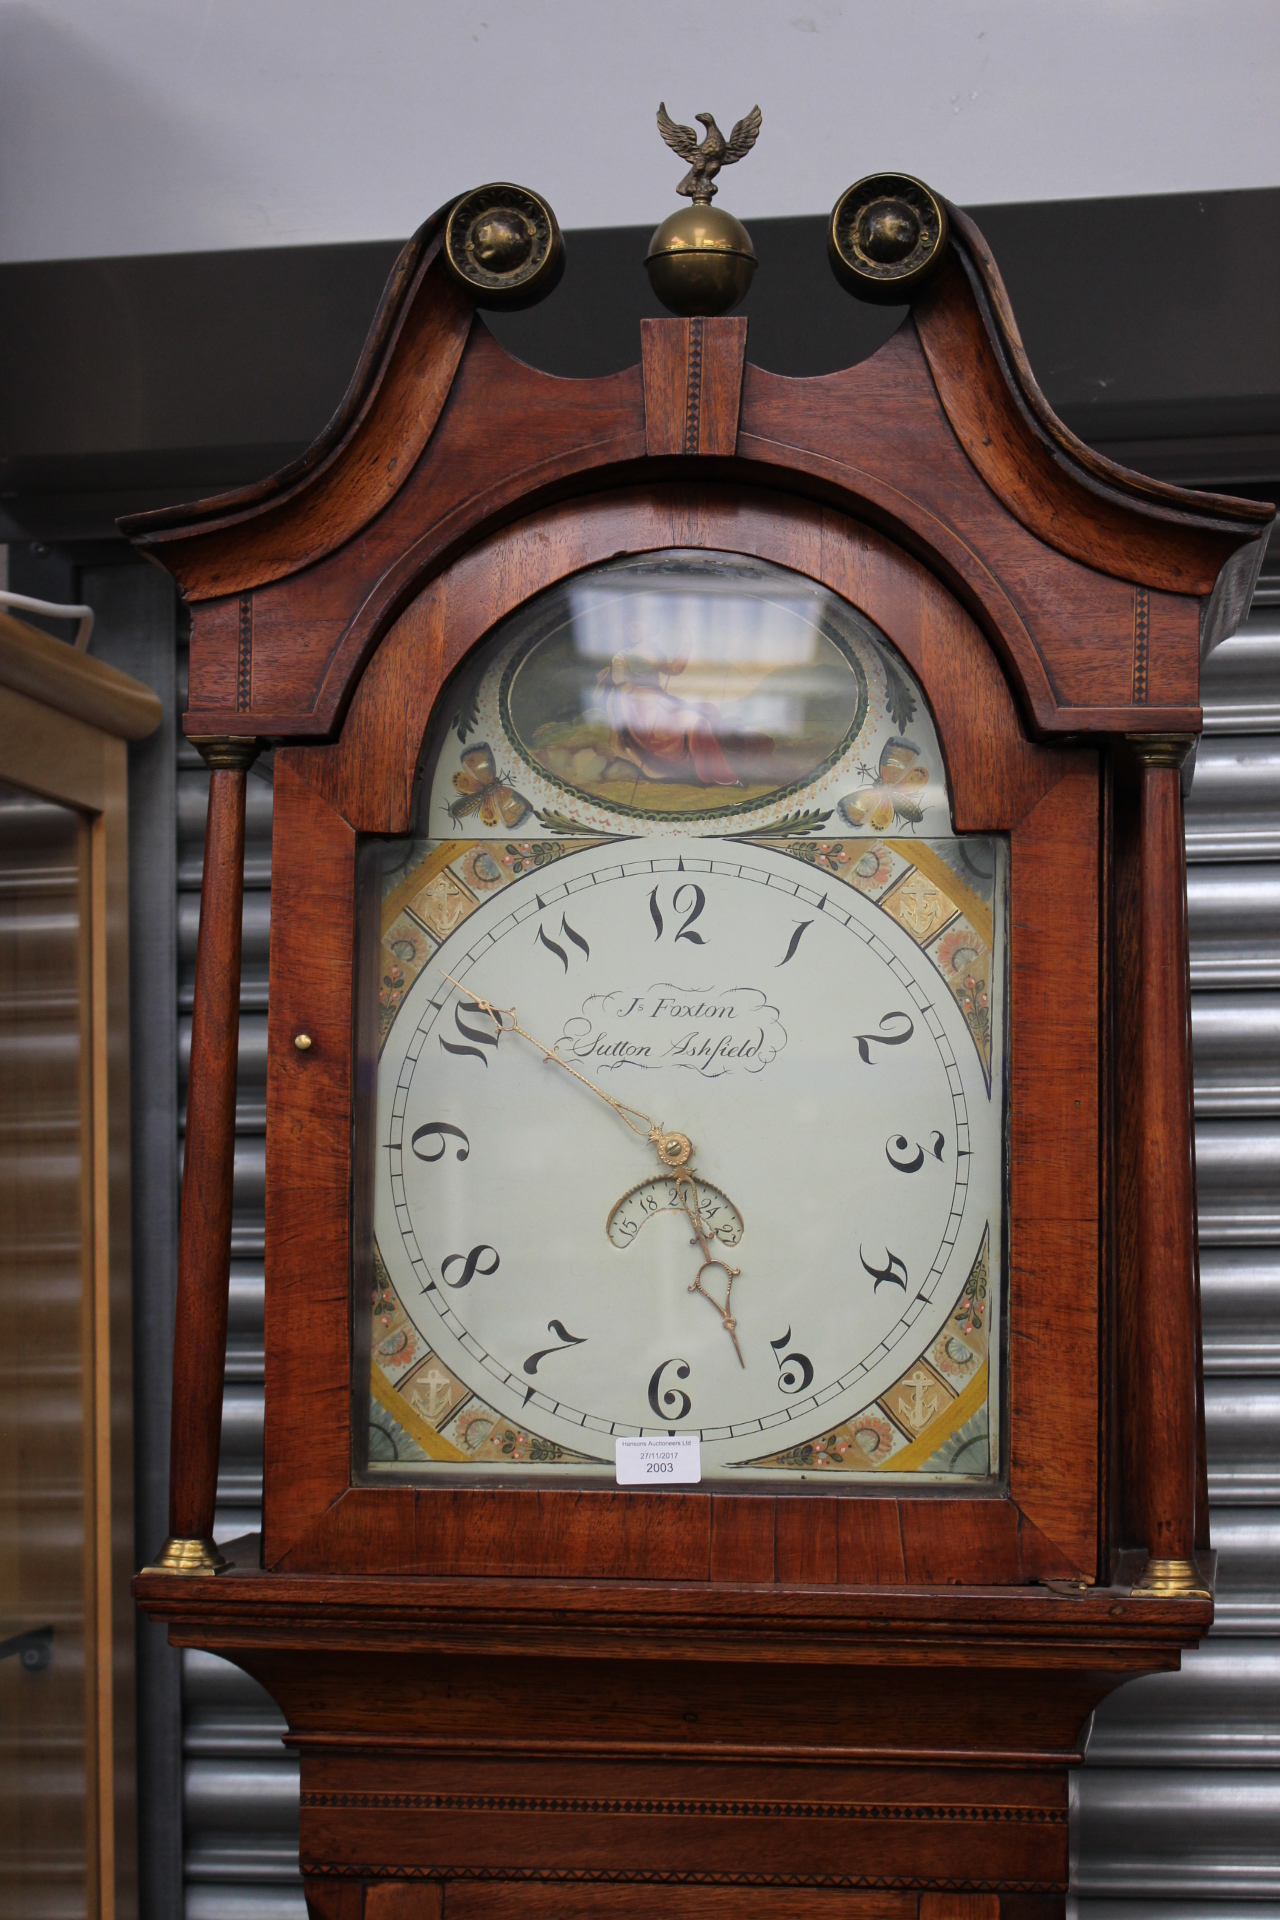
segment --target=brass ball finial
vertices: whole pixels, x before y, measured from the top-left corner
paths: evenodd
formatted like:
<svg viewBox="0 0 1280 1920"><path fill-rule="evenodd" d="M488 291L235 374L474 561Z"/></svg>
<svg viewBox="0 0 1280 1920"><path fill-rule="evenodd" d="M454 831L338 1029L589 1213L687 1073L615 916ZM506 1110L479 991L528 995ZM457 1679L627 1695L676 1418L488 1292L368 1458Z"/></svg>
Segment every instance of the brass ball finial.
<svg viewBox="0 0 1280 1920"><path fill-rule="evenodd" d="M655 231L644 263L655 295L668 310L683 317L719 315L731 311L746 295L758 261L747 229L729 212L706 205L696 205L673 212Z"/></svg>
<svg viewBox="0 0 1280 1920"><path fill-rule="evenodd" d="M828 255L837 280L858 298L876 304L905 304L923 287L941 262L950 234L945 204L926 185L908 175L869 176L851 186L835 204L828 227Z"/></svg>
<svg viewBox="0 0 1280 1920"><path fill-rule="evenodd" d="M661 103L656 120L664 141L690 166L676 190L693 204L668 216L655 231L644 262L654 291L664 306L681 317L708 316L726 313L746 297L757 263L749 232L734 216L710 204L717 191L714 178L723 167L740 161L755 143L762 121L758 106L736 123L727 140L709 112L694 116L706 131L700 143L696 129L673 122Z"/></svg>

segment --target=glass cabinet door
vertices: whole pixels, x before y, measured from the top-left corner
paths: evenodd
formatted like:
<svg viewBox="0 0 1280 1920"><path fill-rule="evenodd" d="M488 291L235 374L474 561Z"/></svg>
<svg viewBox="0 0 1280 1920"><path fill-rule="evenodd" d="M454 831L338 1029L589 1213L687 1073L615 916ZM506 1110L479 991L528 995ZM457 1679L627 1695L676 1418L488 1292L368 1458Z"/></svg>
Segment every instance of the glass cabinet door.
<svg viewBox="0 0 1280 1920"><path fill-rule="evenodd" d="M0 1805L3 1809L0 1911L8 1920L41 1920L94 1912L90 1717L96 1708L85 1639L94 1633L93 1562L88 1552L94 1495L92 1226L89 1040L88 824L79 812L0 782L0 1355L4 1440L0 1453L0 1499L4 1540L0 1561L0 1638L15 1647L0 1663Z"/></svg>

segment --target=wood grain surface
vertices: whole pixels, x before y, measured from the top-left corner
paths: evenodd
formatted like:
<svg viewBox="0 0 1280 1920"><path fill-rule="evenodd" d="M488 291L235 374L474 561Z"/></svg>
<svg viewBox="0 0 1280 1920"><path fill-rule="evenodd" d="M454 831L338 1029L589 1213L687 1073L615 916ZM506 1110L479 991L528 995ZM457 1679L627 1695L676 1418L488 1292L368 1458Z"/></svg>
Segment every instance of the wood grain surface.
<svg viewBox="0 0 1280 1920"><path fill-rule="evenodd" d="M1238 543L1229 530L1138 518L1121 494L1066 481L1072 512L1064 511L1064 474L1060 452L1047 446L1026 409L1019 407L1003 365L986 348L989 332L977 303L963 296L964 268L954 254L912 309L917 331L945 413L967 456L1000 500L1031 533L1093 569L1175 594L1207 596Z"/></svg>
<svg viewBox="0 0 1280 1920"><path fill-rule="evenodd" d="M537 592L620 551L637 553L684 545L741 553L792 568L852 601L886 632L919 677L939 728L958 831L1006 830L1032 808L1061 772L1061 757L1027 741L1008 682L977 626L925 566L867 526L809 501L761 489L744 495L730 486L674 483L607 493L582 502L546 508L483 541L409 604L381 646L362 679L337 745L310 749L292 764L360 831L407 831L422 745L434 704L449 674L492 626Z"/></svg>
<svg viewBox="0 0 1280 1920"><path fill-rule="evenodd" d="M267 1077L264 1542L270 1559L279 1557L349 1485L352 1394L350 1237L351 1167L351 1097L356 836L295 774L286 755L277 755L274 773L272 913ZM300 1032L313 1042L305 1052L293 1045Z"/></svg>
<svg viewBox="0 0 1280 1920"><path fill-rule="evenodd" d="M1057 1896L857 1891L844 1888L698 1884L684 1886L663 1875L648 1881L618 1882L585 1880L577 1884L484 1874L472 1880L430 1877L372 1880L304 1876L306 1896L312 1920L738 1920L908 1920L1043 1920L1060 1920L1066 1908Z"/></svg>
<svg viewBox="0 0 1280 1920"><path fill-rule="evenodd" d="M211 772L205 841L180 1216L170 1455L170 1537L205 1540L212 1539L220 1447L230 1267L236 1082L239 1024L246 773L219 768Z"/></svg>
<svg viewBox="0 0 1280 1920"><path fill-rule="evenodd" d="M650 456L707 454L729 456L736 450L748 324L742 317L641 320L641 364L644 389L646 451Z"/></svg>
<svg viewBox="0 0 1280 1920"><path fill-rule="evenodd" d="M1138 992L1140 1100L1136 1195L1137 1229L1136 1336L1140 1370L1131 1387L1140 1406L1142 1539L1154 1558L1190 1560L1196 1549L1197 1363L1199 1349L1192 1122L1187 1090L1190 1055L1190 1003L1187 968L1186 877L1179 767L1147 764L1142 767L1140 816L1141 972Z"/></svg>

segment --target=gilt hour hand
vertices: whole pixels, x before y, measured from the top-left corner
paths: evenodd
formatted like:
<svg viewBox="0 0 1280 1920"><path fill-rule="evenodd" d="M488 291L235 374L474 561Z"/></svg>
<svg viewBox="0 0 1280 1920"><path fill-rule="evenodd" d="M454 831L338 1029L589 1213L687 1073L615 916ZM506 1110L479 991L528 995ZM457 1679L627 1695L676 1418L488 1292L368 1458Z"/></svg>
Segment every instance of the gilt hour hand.
<svg viewBox="0 0 1280 1920"><path fill-rule="evenodd" d="M711 1253L706 1225L701 1214L696 1186L688 1171L677 1174L677 1188L681 1204L694 1230L694 1242L702 1252L703 1262L688 1292L698 1292L720 1313L723 1327L731 1339L741 1367L746 1368L736 1333L736 1321L731 1312L732 1282L741 1272ZM725 1294L723 1306L703 1284L703 1275L713 1268L719 1268L725 1277Z"/></svg>

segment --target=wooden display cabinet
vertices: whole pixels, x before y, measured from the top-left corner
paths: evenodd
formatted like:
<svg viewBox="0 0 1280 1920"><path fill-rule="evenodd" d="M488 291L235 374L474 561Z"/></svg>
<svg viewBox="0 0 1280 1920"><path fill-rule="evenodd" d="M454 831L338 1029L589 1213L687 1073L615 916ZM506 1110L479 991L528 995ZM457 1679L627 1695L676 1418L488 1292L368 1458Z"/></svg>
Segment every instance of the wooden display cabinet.
<svg viewBox="0 0 1280 1920"><path fill-rule="evenodd" d="M1069 1879L1068 1787L1087 1715L1125 1677L1174 1667L1212 1619L1196 1260L1181 782L1200 727L1199 662L1247 611L1272 509L1172 488L1118 468L1073 439L1035 387L997 269L976 227L953 208L945 254L892 339L868 360L825 378L785 379L750 364L745 319L643 321L637 366L601 380L551 379L499 348L441 253L446 208L402 252L343 408L305 458L259 487L127 523L133 542L173 573L192 612L189 733L213 768L194 1017L175 1381L171 1542L134 1591L175 1640L236 1660L278 1700L302 1758L301 1864L312 1914L338 1916L1062 1914ZM388 1386L377 1415L391 1470L368 1453L369 1283L410 1346L418 1336L373 1250L377 991L409 991L379 957L379 849L419 834L457 702L513 625L608 567L701 553L826 593L920 693L919 729L936 729L951 829L1005 849L987 957L1005 1009L1002 1197L990 1225L990 1405L983 1473L912 1480L911 1410L871 1421L895 1454L881 1478L810 1435L807 1472L716 1473L687 1490L624 1487L562 1448L540 1480L491 1405L492 1470L471 1470L465 1433ZM263 747L276 752L267 1132L266 1446L263 1535L212 1551L229 1257L245 767ZM605 806L608 752L575 763L577 823L545 805L550 760L495 765L487 735L427 871L477 912L555 830L555 858L625 835ZM865 799L741 827L761 861L807 860L823 912L878 841L947 892L890 791L918 747L895 719L896 751ZM838 1187L806 1204L837 1235ZM404 938L438 947L428 913ZM497 839L469 838L481 803Z"/></svg>
<svg viewBox="0 0 1280 1920"><path fill-rule="evenodd" d="M90 1920L128 1920L137 1910L133 1607L134 1478L130 1211L128 749L156 731L163 709L153 690L86 651L91 613L74 648L14 615L0 602L0 1273L0 1430L4 1438L0 1498L0 1907L27 1920L74 1914ZM66 610L37 602L32 610L66 617Z"/></svg>

